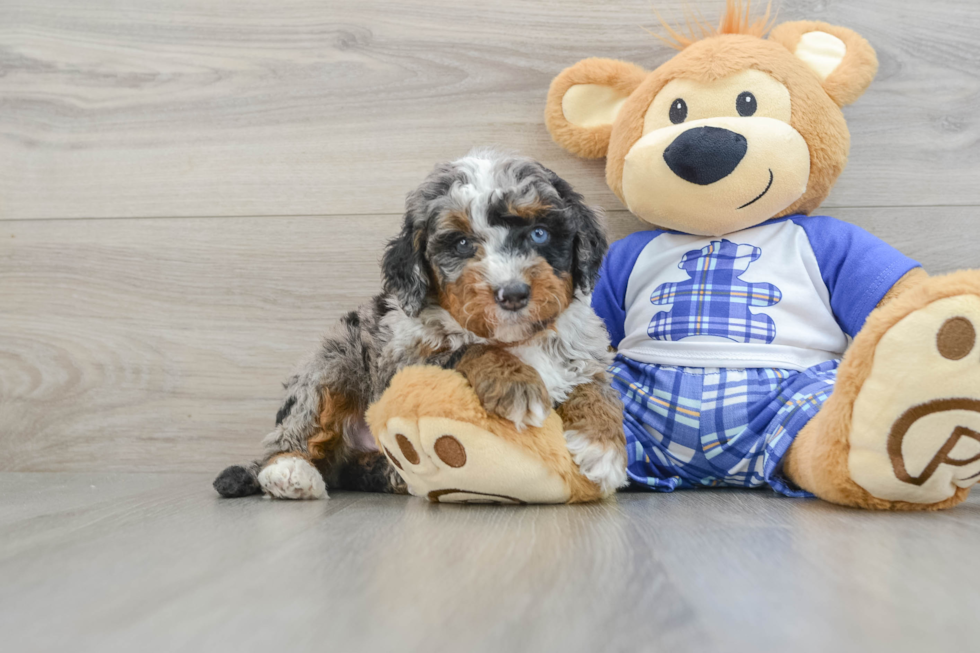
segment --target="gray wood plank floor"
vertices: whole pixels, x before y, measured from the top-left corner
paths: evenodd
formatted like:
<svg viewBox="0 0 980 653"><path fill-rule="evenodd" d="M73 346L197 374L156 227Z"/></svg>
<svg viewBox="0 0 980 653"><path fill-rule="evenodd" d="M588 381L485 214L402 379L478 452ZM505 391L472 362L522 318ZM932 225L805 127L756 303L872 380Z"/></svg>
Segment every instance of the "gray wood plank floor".
<svg viewBox="0 0 980 653"><path fill-rule="evenodd" d="M814 500L789 500L767 491L709 490L662 495L627 493L608 503L586 506L513 508L435 505L410 497L341 493L319 502L277 502L260 499L223 500L211 492L206 474L1 474L0 490L0 630L7 651L432 651L837 651L841 652L975 650L980 636L980 570L975 553L980 527L980 496L942 514L875 514L840 508Z"/></svg>

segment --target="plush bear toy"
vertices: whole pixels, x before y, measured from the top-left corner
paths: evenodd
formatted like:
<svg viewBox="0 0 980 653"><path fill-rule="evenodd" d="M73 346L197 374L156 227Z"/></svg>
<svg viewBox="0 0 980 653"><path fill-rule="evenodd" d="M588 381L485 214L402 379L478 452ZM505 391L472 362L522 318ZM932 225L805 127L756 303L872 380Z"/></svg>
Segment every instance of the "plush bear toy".
<svg viewBox="0 0 980 653"><path fill-rule="evenodd" d="M457 372L432 366L411 366L397 373L380 399L369 407L366 418L380 450L385 452L413 495L427 498L432 502L521 504L530 503L576 503L598 500L602 495L601 489L580 473L567 447L561 418L553 410L540 427L530 426L518 431L512 422L488 413L465 378Z"/></svg>
<svg viewBox="0 0 980 653"><path fill-rule="evenodd" d="M852 30L816 22L788 22L769 30L768 17L754 21L732 0L720 27L699 26L698 36L669 31L681 52L652 72L622 61L588 58L562 72L552 83L546 109L546 124L557 144L582 157L606 157L606 182L633 214L657 228L623 238L609 250L592 303L606 324L618 353L611 373L624 401L630 479L657 490L702 486L769 486L790 497L813 494L833 503L875 509L924 510L951 507L964 499L980 473L980 274L969 270L931 279L916 263L862 229L828 217L812 216L846 165L850 138L841 109L865 92L877 70L873 47Z"/></svg>

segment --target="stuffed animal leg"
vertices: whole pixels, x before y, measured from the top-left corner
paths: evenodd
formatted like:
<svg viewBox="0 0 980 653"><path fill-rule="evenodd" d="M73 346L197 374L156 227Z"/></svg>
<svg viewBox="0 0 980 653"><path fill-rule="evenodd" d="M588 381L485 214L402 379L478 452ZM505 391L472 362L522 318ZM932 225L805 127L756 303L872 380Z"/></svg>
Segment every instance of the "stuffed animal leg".
<svg viewBox="0 0 980 653"><path fill-rule="evenodd" d="M898 510L932 510L950 507L964 500L980 477L980 271L963 271L920 281L893 300L873 311L841 363L835 390L817 416L800 432L785 461L785 473L799 486L830 502L857 507Z"/></svg>
<svg viewBox="0 0 980 653"><path fill-rule="evenodd" d="M378 445L403 478L412 494L437 502L484 503L573 503L600 499L600 488L580 474L566 447L561 419L553 410L541 427L527 427L519 431L512 422L487 413L464 377L457 372L430 366L416 366L403 369L395 376L386 392L367 410L367 421Z"/></svg>

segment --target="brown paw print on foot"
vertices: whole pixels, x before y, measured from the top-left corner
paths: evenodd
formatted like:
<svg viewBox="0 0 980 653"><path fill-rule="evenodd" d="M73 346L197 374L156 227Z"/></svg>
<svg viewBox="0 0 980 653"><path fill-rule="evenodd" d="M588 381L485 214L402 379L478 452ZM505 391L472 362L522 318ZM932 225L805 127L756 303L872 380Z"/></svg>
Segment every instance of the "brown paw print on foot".
<svg viewBox="0 0 980 653"><path fill-rule="evenodd" d="M876 498L925 504L937 503L952 496L958 488L968 487L980 480L980 325L980 296L960 295L935 301L901 319L886 332L877 345L872 370L855 402L848 464L852 479Z"/></svg>
<svg viewBox="0 0 980 653"><path fill-rule="evenodd" d="M417 421L395 417L388 420L385 428L378 436L383 451L405 481L412 494L426 498L435 503L495 503L499 504L562 503L569 500L570 492L565 482L539 459L513 444L471 423L439 417L421 417Z"/></svg>

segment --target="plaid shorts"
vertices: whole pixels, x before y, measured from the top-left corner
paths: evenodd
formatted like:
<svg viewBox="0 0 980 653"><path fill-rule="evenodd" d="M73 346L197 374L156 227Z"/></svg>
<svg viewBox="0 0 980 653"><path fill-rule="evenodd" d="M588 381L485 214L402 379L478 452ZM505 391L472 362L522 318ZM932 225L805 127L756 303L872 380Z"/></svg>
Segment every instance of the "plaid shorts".
<svg viewBox="0 0 980 653"><path fill-rule="evenodd" d="M624 403L624 426L627 440L629 477L636 484L663 491L700 486L758 487L767 484L782 494L796 497L813 496L793 486L781 473L780 463L797 434L819 410L833 390L839 361L829 361L800 372L771 368L733 369L673 367L642 363L617 356L609 371Z"/></svg>

